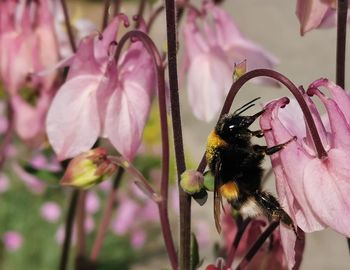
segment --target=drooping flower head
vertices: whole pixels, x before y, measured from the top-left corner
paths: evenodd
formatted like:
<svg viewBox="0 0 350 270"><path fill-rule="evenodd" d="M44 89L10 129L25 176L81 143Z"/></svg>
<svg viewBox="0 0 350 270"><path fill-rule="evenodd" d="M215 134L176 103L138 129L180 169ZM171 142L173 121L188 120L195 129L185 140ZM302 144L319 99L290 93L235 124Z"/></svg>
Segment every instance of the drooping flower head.
<svg viewBox="0 0 350 270"><path fill-rule="evenodd" d="M183 61L182 71L187 73L187 83L186 88L188 92L188 98L194 114L197 118L207 121L212 120L221 107L224 99L231 86L235 62L236 64L246 59L248 70L259 68L272 68L276 62L276 59L259 46L244 37L228 13L208 0L203 3L203 11L200 12L189 8L187 18L183 30L185 53Z"/></svg>
<svg viewBox="0 0 350 270"><path fill-rule="evenodd" d="M155 87L155 75L152 60L140 41L133 42L116 64L113 56L116 35L121 23L128 25L128 18L124 15L119 15L110 23L101 35L91 35L82 40L72 62L66 83L62 85L54 99L48 114L46 124L49 140L60 160L71 157L91 148L99 136L107 137L116 149L128 160L132 160L140 144L143 130L149 111Z"/></svg>
<svg viewBox="0 0 350 270"><path fill-rule="evenodd" d="M333 27L336 23L336 0L297 0L296 14L299 20L300 24L300 32L303 36L305 33L317 28L322 28Z"/></svg>
<svg viewBox="0 0 350 270"><path fill-rule="evenodd" d="M272 146L283 142L297 135L297 140L293 141L281 151L271 156L273 166L277 184L277 190L281 204L286 210L299 228L305 232L313 232L329 227L346 236L350 236L350 219L346 218L350 210L350 202L347 195L350 191L350 174L348 164L350 160L349 150L350 132L350 124L349 111L350 99L347 93L342 89L326 79L320 79L311 84L304 97L310 109L327 156L321 158L316 151L309 130L303 125L304 119L300 109L293 100L289 105L286 98L271 102L265 106L265 113L261 116L260 124L263 130L267 130L265 136L268 146ZM285 228L281 227L282 242L286 253L290 268L293 266L296 249L294 245L296 239L294 234ZM307 94L316 95L325 106L327 113L327 118L321 116L312 100ZM318 88L324 87L330 91L330 97L325 96Z"/></svg>

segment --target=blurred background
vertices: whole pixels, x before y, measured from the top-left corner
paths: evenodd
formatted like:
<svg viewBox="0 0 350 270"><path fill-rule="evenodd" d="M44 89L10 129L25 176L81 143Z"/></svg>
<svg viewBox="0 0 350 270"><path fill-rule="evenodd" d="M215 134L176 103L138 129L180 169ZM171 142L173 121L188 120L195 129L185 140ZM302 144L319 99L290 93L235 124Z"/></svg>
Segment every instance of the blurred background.
<svg viewBox="0 0 350 270"><path fill-rule="evenodd" d="M13 157L21 157L19 163L9 160L5 164L0 180L0 231L3 241L0 251L0 269L7 270L57 269L63 236L64 222L71 190L62 188L57 185L60 175L53 171L40 171L34 169L35 158L46 160L45 154L29 156L25 147L18 147L15 142ZM336 28L315 30L301 37L299 33L299 23L295 14L296 0L232 0L223 2L222 6L229 12L246 37L265 48L279 59L276 70L284 74L297 85L307 86L316 79L323 77L335 80L335 54ZM118 193L117 208L112 219L112 223L101 252L99 269L130 269L134 270L151 269L170 269L158 223L157 208L149 203L139 192L128 185L126 176ZM350 261L346 238L330 230L307 234L305 254L301 269L349 269ZM181 89L180 95L182 110L185 152L189 168L195 169L205 149L206 139L215 122L208 123L200 122L193 116L187 97L186 89ZM214 261L213 249L215 244L223 241L216 231L213 218L211 197L203 208L193 202L193 230L197 233L200 249L200 255L206 265ZM147 175L155 179L159 178L160 157L157 107L152 112L144 137L144 144L134 165ZM87 202L88 217L86 221L87 245L91 247L111 182L107 182L89 191ZM102 22L103 1L85 0L68 0L68 8L73 21L79 18L87 19L99 29ZM261 104L283 96L291 96L285 88L274 89L267 87L248 84L239 93L233 105L237 107L258 96L262 97ZM151 33L159 48L165 48L165 18L163 12L156 21ZM137 13L138 4L137 0L125 0L120 10L130 16ZM177 208L175 199L169 201L175 240L177 239ZM271 176L267 183L267 189L274 193L274 180ZM175 182L175 165L172 161L171 177ZM176 197L176 187L171 188L171 197ZM264 167L270 168L270 162L267 158ZM200 7L200 1L196 0L190 2ZM346 75L346 85L350 84L350 77ZM71 254L70 270L75 256ZM182 54L181 37L180 37L179 49ZM345 63L349 63L349 53ZM146 8L146 17L150 11ZM159 6L161 1L153 4ZM350 47L348 42L347 51Z"/></svg>

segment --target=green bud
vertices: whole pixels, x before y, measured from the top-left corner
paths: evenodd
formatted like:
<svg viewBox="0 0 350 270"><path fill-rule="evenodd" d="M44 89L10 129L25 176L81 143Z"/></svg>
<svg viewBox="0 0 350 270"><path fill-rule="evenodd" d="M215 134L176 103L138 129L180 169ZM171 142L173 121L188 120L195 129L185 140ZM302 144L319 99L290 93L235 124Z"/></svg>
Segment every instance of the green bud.
<svg viewBox="0 0 350 270"><path fill-rule="evenodd" d="M204 179L204 186L208 191L212 191L213 193L214 189L215 181L213 174L211 172L207 172L206 174L205 172Z"/></svg>
<svg viewBox="0 0 350 270"><path fill-rule="evenodd" d="M203 174L195 170L186 170L181 176L181 178L180 185L185 192L189 194L193 194L199 192L203 186L204 180Z"/></svg>
<svg viewBox="0 0 350 270"><path fill-rule="evenodd" d="M106 150L102 148L96 148L81 154L71 160L62 179L61 178L60 184L64 186L69 186L81 189L87 189L99 183L115 172L117 166L111 162L108 158Z"/></svg>

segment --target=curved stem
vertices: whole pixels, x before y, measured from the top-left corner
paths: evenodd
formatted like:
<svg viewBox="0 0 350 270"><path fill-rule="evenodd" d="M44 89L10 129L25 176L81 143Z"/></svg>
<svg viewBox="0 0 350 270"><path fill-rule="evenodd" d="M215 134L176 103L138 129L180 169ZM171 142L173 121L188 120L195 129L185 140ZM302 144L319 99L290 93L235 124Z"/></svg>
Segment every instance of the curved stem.
<svg viewBox="0 0 350 270"><path fill-rule="evenodd" d="M176 27L177 17L175 0L165 0L166 15L167 35L168 61L168 69L170 90L171 108L175 153L177 169L178 183L180 183L181 175L186 169L183 142L179 96L177 68L177 31ZM191 230L191 197L179 187L179 196L180 218L180 269L190 269L190 252Z"/></svg>
<svg viewBox="0 0 350 270"><path fill-rule="evenodd" d="M97 232L93 245L90 257L90 259L93 264L96 263L98 257L100 253L107 230L109 226L113 208L115 202L117 190L120 184L122 177L124 173L124 169L123 168L119 168L117 173L114 179L112 188L108 196L107 202L103 213L102 219Z"/></svg>
<svg viewBox="0 0 350 270"><path fill-rule="evenodd" d="M241 270L245 269L248 264L256 254L257 252L261 247L265 241L273 232L278 226L279 224L279 222L272 222L267 228L260 236L249 250L245 256L239 264L236 269L237 270Z"/></svg>
<svg viewBox="0 0 350 270"><path fill-rule="evenodd" d="M225 265L225 269L230 269L232 264L240 241L244 233L244 232L248 225L250 221L250 218L245 219L241 225L242 226L238 226L238 230L236 234L230 249L228 253L227 259Z"/></svg>
<svg viewBox="0 0 350 270"><path fill-rule="evenodd" d="M151 15L148 21L147 26L147 32L150 32L150 30L152 27L156 19L161 13L164 9L164 8L163 4L162 6L158 7Z"/></svg>
<svg viewBox="0 0 350 270"><path fill-rule="evenodd" d="M69 40L70 44L71 47L73 52L75 53L77 49L76 46L73 32L72 27L70 21L69 15L67 7L65 0L61 0L61 3L64 15L66 28L67 30Z"/></svg>
<svg viewBox="0 0 350 270"><path fill-rule="evenodd" d="M337 45L336 56L336 81L337 85L338 85L344 89L345 85L345 66L346 44L346 38L347 18L348 4L348 0L338 0L338 7L337 14L338 12L337 21L337 40L336 47Z"/></svg>
<svg viewBox="0 0 350 270"><path fill-rule="evenodd" d="M138 11L136 17L141 18L143 18L143 16L147 0L139 0L140 2L138 7ZM136 20L135 27L135 29L138 29L140 24L140 21L138 20Z"/></svg>
<svg viewBox="0 0 350 270"><path fill-rule="evenodd" d="M79 195L79 191L77 190L73 190L70 201L67 217L65 229L65 236L61 255L59 267L59 270L64 270L67 268L67 264L71 240L73 229L74 218L76 210L77 203Z"/></svg>
<svg viewBox="0 0 350 270"><path fill-rule="evenodd" d="M161 195L162 199L158 203L162 232L171 265L173 269L178 269L178 262L171 231L168 215L168 186L169 164L169 141L167 117L166 106L165 83L164 72L164 68L161 57L155 45L149 36L142 32L137 30L133 30L125 34L121 39L118 44L115 55L115 59L117 63L124 45L129 39L136 38L141 41L146 49L151 55L155 65L157 74L157 81L160 117L162 142L162 165L161 188Z"/></svg>
<svg viewBox="0 0 350 270"><path fill-rule="evenodd" d="M315 149L317 153L318 158L321 159L327 157L327 153L323 146L310 110L306 103L300 90L286 77L280 73L276 71L267 69L257 69L248 72L242 76L235 82L233 83L227 96L219 118L223 115L229 112L231 106L234 99L236 95L243 85L253 78L260 77L266 77L271 78L279 82L285 86L293 95L296 99L300 106L308 126ZM204 155L197 169L198 171L203 172L206 166L205 156Z"/></svg>

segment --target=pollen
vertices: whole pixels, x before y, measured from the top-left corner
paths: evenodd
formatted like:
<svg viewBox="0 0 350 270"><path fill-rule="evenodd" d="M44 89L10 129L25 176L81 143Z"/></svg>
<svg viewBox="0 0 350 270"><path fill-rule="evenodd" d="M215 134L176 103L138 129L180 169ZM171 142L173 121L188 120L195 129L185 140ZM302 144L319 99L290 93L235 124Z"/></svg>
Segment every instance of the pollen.
<svg viewBox="0 0 350 270"><path fill-rule="evenodd" d="M239 189L236 183L232 181L232 182L227 183L223 185L219 188L220 194L229 201L236 200L238 197L239 193Z"/></svg>
<svg viewBox="0 0 350 270"><path fill-rule="evenodd" d="M216 151L219 147L224 147L228 145L226 141L224 141L213 129L209 135L207 141L206 158L208 163L212 163L211 162Z"/></svg>

